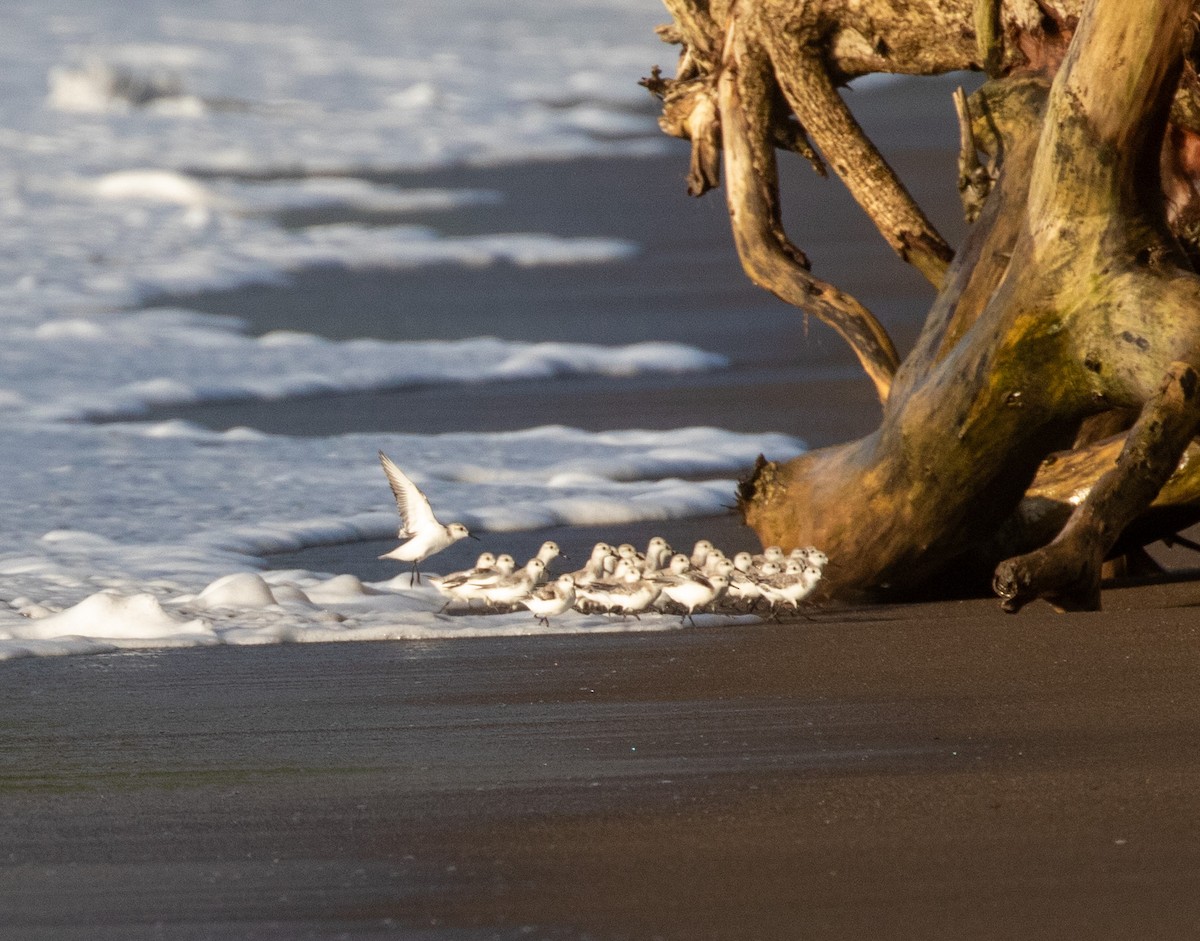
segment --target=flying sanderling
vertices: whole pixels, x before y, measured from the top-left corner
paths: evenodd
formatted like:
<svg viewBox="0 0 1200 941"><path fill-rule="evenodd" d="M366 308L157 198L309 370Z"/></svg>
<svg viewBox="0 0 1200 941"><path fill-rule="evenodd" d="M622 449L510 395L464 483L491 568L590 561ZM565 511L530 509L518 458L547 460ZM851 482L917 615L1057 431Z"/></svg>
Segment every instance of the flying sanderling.
<svg viewBox="0 0 1200 941"><path fill-rule="evenodd" d="M401 521L398 535L404 542L395 549L380 556L413 563L410 585L420 580L418 564L457 541L471 535L465 526L459 523L443 525L435 517L427 497L400 469L393 461L380 450L379 457L395 498Z"/></svg>

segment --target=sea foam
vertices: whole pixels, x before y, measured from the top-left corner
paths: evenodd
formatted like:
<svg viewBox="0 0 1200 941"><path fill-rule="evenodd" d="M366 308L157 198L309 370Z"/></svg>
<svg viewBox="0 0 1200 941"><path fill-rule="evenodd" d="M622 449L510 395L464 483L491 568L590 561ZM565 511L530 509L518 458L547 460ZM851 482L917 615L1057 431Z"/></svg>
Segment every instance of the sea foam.
<svg viewBox="0 0 1200 941"><path fill-rule="evenodd" d="M436 503L483 532L685 517L722 511L737 473L762 450L782 458L803 450L796 439L707 429L591 434L558 426L506 434L419 435L389 434L290 439L241 428L218 434L184 422L90 425L80 419L138 416L147 406L445 383L723 368L722 357L680 344L521 343L482 337L412 343L329 339L290 331L253 336L237 318L146 306L153 297L254 284L279 284L312 267L368 268L605 265L631 258L640 248L625 240L542 232L442 231L438 213L496 205L500 193L463 187L406 188L386 182L398 170L661 151L664 144L639 77L670 54L652 33L663 12L638 0L455 2L452 17L434 0L294 0L285 5L186 0L62 1L52 5L13 4L0 36L0 306L0 464L6 471L0 498L0 659L149 647L527 633L545 629L526 616L437 618L437 598L400 580L366 585L346 574L264 571L266 553L394 536L399 521L374 455L380 447L398 456ZM630 626L571 614L555 630L624 630ZM674 625L647 619L640 630Z"/></svg>

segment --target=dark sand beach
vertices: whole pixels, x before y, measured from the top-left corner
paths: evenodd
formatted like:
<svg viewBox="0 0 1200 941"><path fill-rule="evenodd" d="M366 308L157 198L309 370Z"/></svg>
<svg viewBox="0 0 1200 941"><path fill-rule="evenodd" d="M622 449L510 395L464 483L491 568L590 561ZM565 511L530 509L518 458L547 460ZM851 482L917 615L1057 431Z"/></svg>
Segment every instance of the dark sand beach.
<svg viewBox="0 0 1200 941"><path fill-rule="evenodd" d="M1200 936L1200 582L1186 577L1107 590L1104 612L1059 617L1043 604L1006 617L992 599L817 609L792 624L707 625L647 633L177 650L0 663L0 939L632 939L1185 939ZM871 431L879 409L840 341L744 283L730 245L719 193L697 204L681 196L685 156L439 171L409 181L504 190L494 218L429 219L430 225L628 237L644 246L629 262L559 271L490 270L446 284L439 272L307 272L290 285L160 300L243 317L253 330L304 329L330 336L423 336L459 317L454 333L614 342L677 338L729 356L730 370L695 377L557 381L163 409L154 415L300 435L379 430L436 431L560 422L588 428L627 427L634 408L643 428L698 424L793 433L818 446ZM875 308L903 342L916 331L930 292L891 257L835 185L795 167L795 230L819 271ZM903 85L864 100L864 120L893 144L896 164L953 233L953 132L948 103ZM280 555L271 565L387 577L372 543ZM753 535L727 517L654 526L680 547L702 533L733 549L753 544ZM504 538L585 547L597 534L567 528ZM649 526L606 528L609 540L643 539Z"/></svg>
<svg viewBox="0 0 1200 941"><path fill-rule="evenodd" d="M3 667L1 937L19 939L263 938L603 939L1191 938L1199 920L1200 839L1195 790L1200 758L1196 584L1159 592L1113 591L1106 613L1060 618L1039 607L1006 619L990 601L826 611L801 624L725 627L624 635L196 650L11 663Z"/></svg>

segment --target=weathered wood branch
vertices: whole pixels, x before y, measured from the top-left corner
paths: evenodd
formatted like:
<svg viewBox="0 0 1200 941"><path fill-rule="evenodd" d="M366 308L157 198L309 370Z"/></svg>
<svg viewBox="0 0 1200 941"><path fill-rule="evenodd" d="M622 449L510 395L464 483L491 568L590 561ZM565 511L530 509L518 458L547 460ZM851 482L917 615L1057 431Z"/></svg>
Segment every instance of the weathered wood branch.
<svg viewBox="0 0 1200 941"><path fill-rule="evenodd" d="M982 216L956 261L917 347L898 372L879 432L857 442L809 454L785 465L764 464L739 493L746 517L766 542L823 544L839 564L829 572L833 592L914 584L982 551L1012 552L1002 541L1043 458L1055 448L1067 448L1086 416L1124 405L1143 410L1120 461L1094 486L1101 467L1084 467L1087 496L1074 508L1060 541L999 571L995 583L1020 603L1040 594L1067 607L1097 604L1100 564L1122 533L1148 509L1195 432L1190 366L1200 354L1197 278L1182 266L1162 219L1162 198L1152 199L1144 181L1152 181L1180 55L1155 55L1163 47L1178 50L1190 2L1166 2L1133 27L1117 4L1092 4L1080 30L1088 48L1069 55L1041 119L1044 85L1007 86L1004 96L988 90L979 97L980 110L994 117L1004 166ZM1155 392L1170 369L1167 391Z"/></svg>
<svg viewBox="0 0 1200 941"><path fill-rule="evenodd" d="M890 337L870 312L855 299L809 274L807 258L789 241L781 225L774 149L765 134L762 116L770 105L768 80L762 56L751 55L736 23L730 22L723 67L718 80L718 101L722 118L727 197L735 243L744 268L754 282L833 327L850 344L876 388L880 401L886 401L899 358Z"/></svg>
<svg viewBox="0 0 1200 941"><path fill-rule="evenodd" d="M1006 611L1015 612L1033 599L1044 597L1061 610L1090 610L1099 608L1101 564L1121 533L1148 507L1176 468L1189 441L1200 427L1200 377L1190 365L1173 362L1158 392L1148 401L1128 437L1115 465L1101 477L1050 544L1027 554L1004 561L997 568L993 583Z"/></svg>
<svg viewBox="0 0 1200 941"><path fill-rule="evenodd" d="M975 0L973 21L976 35L977 56L985 72L992 78L998 77L1003 59L1004 46L1001 30L1001 0Z"/></svg>
<svg viewBox="0 0 1200 941"><path fill-rule="evenodd" d="M782 33L759 30L777 78L791 108L825 158L897 254L918 269L936 288L941 286L952 251L862 129L832 83L814 36L810 42L792 32Z"/></svg>
<svg viewBox="0 0 1200 941"><path fill-rule="evenodd" d="M1109 0L859 0L667 0L676 20L670 37L684 45L677 80L663 83L666 127L693 140L693 192L715 186L723 162L734 237L744 268L756 282L835 327L855 350L885 404L881 427L865 438L778 464L763 460L739 490L739 506L765 543L821 545L832 558L824 584L830 594L910 589L955 571L984 572L1013 608L1042 596L1063 607L1094 607L1104 558L1200 518L1200 458L1192 438L1200 421L1195 389L1200 360L1200 283L1176 237L1200 260L1200 84L1196 77L1191 22L1195 0L1163 0L1137 5ZM815 278L781 226L775 148L805 150L809 135L892 246L941 288L913 350L899 366L890 340L869 311ZM962 68L984 69L992 79L969 100L957 99L962 148L960 177L978 217L953 257L844 105L837 85L870 71L928 74Z"/></svg>
<svg viewBox="0 0 1200 941"><path fill-rule="evenodd" d="M1094 215L1146 216L1148 207L1161 220L1162 193L1158 170L1167 118L1182 67L1182 42L1192 5L1188 0L1165 0L1140 7L1133 17L1112 3L1090 4L1052 89L1051 109L1058 120L1044 121L1038 161L1030 187L1030 216L1035 240L1051 245L1060 239L1055 228ZM1087 177L1091 185L1079 186L1080 173Z"/></svg>

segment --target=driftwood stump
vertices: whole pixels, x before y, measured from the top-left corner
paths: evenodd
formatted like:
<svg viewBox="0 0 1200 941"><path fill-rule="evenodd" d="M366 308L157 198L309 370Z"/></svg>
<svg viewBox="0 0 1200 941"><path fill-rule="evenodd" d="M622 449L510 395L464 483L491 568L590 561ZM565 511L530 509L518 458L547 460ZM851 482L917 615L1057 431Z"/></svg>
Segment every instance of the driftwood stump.
<svg viewBox="0 0 1200 941"><path fill-rule="evenodd" d="M659 32L683 48L675 79L656 73L645 83L663 99L663 129L694 144L688 188L697 196L723 182L739 257L752 280L834 328L853 348L885 408L877 432L779 464L763 459L738 491L739 508L765 544L821 546L832 559L824 584L826 594L915 593L989 581L1011 611L1040 596L1063 609L1098 608L1104 560L1175 532L1200 518L1200 454L1191 443L1200 423L1200 280L1193 270L1200 208L1195 181L1200 163L1200 99L1193 60L1193 0L907 0L666 0L675 22ZM858 301L815 277L803 252L789 241L781 222L775 160L780 150L802 154L821 172L832 166L893 248L940 289L917 343L902 359L879 322ZM848 79L873 71L931 74L956 69L985 70L990 80L969 99L956 96L962 142L960 189L971 228L957 252L947 245L858 126L836 89Z"/></svg>

